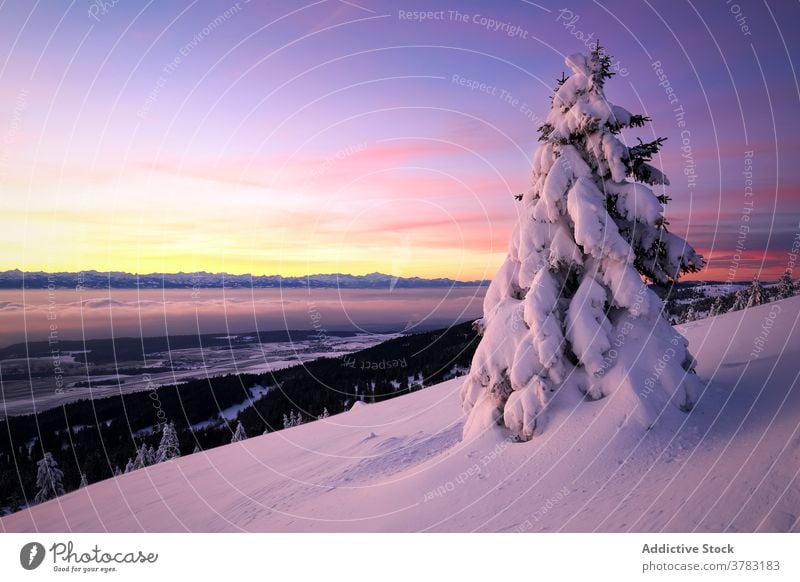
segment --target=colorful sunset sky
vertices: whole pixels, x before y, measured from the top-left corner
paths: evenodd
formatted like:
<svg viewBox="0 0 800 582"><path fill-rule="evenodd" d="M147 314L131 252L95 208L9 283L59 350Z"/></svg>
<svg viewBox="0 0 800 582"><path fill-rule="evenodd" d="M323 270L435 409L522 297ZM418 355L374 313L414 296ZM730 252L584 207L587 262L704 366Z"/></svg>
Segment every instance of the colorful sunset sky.
<svg viewBox="0 0 800 582"><path fill-rule="evenodd" d="M626 139L668 137L657 163L670 175L669 226L705 254L709 266L694 278L746 280L755 275L774 280L787 266L793 241L800 233L800 91L794 65L800 63L800 6L794 2L646 0L617 2L437 1L408 3L384 0L232 1L12 0L0 4L0 189L4 208L0 220L0 270L171 272L192 271L295 275L336 272L472 279L491 278L504 256L518 208L513 195L529 188L531 156L566 54L582 51L597 37L613 57L619 74L606 87L609 100L652 117L652 124L626 135Z"/></svg>

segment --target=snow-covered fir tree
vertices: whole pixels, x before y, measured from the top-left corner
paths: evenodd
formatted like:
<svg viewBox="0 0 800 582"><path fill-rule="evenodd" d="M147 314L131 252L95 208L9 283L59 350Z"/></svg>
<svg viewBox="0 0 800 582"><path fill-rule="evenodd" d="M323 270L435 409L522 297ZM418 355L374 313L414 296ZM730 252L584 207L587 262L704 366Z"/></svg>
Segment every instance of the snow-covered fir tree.
<svg viewBox="0 0 800 582"><path fill-rule="evenodd" d="M231 443L239 442L244 440L248 438L244 428L241 422L238 422L234 433L231 440Z"/></svg>
<svg viewBox="0 0 800 582"><path fill-rule="evenodd" d="M520 198L519 219L510 242L508 255L490 285L484 300L483 335L462 390L462 401L468 416L464 436L474 435L494 425L505 425L518 439L527 440L543 428L543 412L562 391L578 389L591 399L601 398L614 390L626 390L642 401L640 422L648 426L669 401L685 411L692 407L698 385L693 373L695 361L686 348L688 344L661 316L662 302L642 279L667 286L683 273L697 271L704 263L691 246L667 229L662 206L670 200L665 194L657 195L649 186L667 186L667 177L650 163L664 139L629 146L622 140L622 130L643 126L649 119L607 102L603 85L612 76L610 59L598 46L590 55L574 54L565 58L572 75L559 81L546 122L540 127L540 146L533 157L532 188ZM638 394L654 365L667 349L674 355L665 365L648 399ZM612 348L612 342L621 337L622 345Z"/></svg>
<svg viewBox="0 0 800 582"><path fill-rule="evenodd" d="M719 315L724 312L724 295L719 293L716 297L709 311L709 316L712 317Z"/></svg>
<svg viewBox="0 0 800 582"><path fill-rule="evenodd" d="M115 466L113 474L114 477L120 476L122 473L122 471L119 466Z"/></svg>
<svg viewBox="0 0 800 582"><path fill-rule="evenodd" d="M35 495L34 502L38 504L64 494L63 479L63 473L50 452L45 452L43 458L37 462L37 474L36 483L37 491Z"/></svg>
<svg viewBox="0 0 800 582"><path fill-rule="evenodd" d="M697 318L693 306L690 305L687 309L682 315L680 319L680 323L686 323L695 321Z"/></svg>
<svg viewBox="0 0 800 582"><path fill-rule="evenodd" d="M764 304L767 300L765 290L757 277L754 277L748 294L747 307L752 307Z"/></svg>
<svg viewBox="0 0 800 582"><path fill-rule="evenodd" d="M324 407L323 412L322 414L318 416L318 419L321 419L328 418L330 415L328 410L327 407Z"/></svg>
<svg viewBox="0 0 800 582"><path fill-rule="evenodd" d="M134 459L129 458L126 464L124 471L125 474L129 473L141 467L137 467Z"/></svg>
<svg viewBox="0 0 800 582"><path fill-rule="evenodd" d="M150 453L146 444L142 444L137 450L137 454L131 462L129 459L130 470L137 470L145 467L151 465L155 455ZM128 466L125 472L129 472Z"/></svg>
<svg viewBox="0 0 800 582"><path fill-rule="evenodd" d="M777 292L778 298L783 299L793 297L795 294L795 287L791 272L788 268L784 272L779 283Z"/></svg>
<svg viewBox="0 0 800 582"><path fill-rule="evenodd" d="M738 311L747 307L748 302L749 298L749 290L739 289L735 294L733 303L729 311L730 312Z"/></svg>
<svg viewBox="0 0 800 582"><path fill-rule="evenodd" d="M146 466L152 465L156 463L157 461L156 451L152 445L149 445L145 450L145 462Z"/></svg>
<svg viewBox="0 0 800 582"><path fill-rule="evenodd" d="M296 415L294 410L291 410L288 418L285 413L282 420L283 424L283 428L289 428L303 424L302 414L299 411Z"/></svg>
<svg viewBox="0 0 800 582"><path fill-rule="evenodd" d="M162 429L162 435L159 446L155 454L156 462L159 463L180 457L180 451L177 433L173 423L171 422L164 425Z"/></svg>

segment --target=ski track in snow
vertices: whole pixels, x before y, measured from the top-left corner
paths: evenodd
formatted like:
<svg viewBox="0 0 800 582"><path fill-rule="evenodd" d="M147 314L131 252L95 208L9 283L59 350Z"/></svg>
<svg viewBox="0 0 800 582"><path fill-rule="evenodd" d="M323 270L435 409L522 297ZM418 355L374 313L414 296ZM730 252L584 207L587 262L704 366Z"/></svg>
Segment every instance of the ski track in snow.
<svg viewBox="0 0 800 582"><path fill-rule="evenodd" d="M178 459L98 483L0 520L1 531L630 531L800 531L800 390L796 389L800 372L800 299L783 300L759 357L751 358L753 344L775 303L692 323L677 328L688 338L706 388L694 411L688 415L670 408L650 431L631 421L633 400L614 394L593 403L576 396L551 411L543 434L524 444L508 442L506 432L492 431L472 441L460 440L464 419L458 395L463 377L383 403L359 406L340 415Z"/></svg>

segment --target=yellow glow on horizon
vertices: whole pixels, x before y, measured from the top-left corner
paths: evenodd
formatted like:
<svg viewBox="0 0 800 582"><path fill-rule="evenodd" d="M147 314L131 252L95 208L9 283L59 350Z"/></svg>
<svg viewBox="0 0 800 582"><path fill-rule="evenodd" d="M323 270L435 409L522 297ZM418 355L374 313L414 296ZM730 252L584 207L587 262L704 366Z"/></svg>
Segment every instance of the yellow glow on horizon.
<svg viewBox="0 0 800 582"><path fill-rule="evenodd" d="M456 224L426 226L424 220L404 226L383 226L382 220L397 220L392 212L379 208L366 196L337 201L283 191L156 173L114 181L61 180L57 189L49 179L36 186L34 196L30 190L11 195L2 220L0 270L21 269L27 271L118 271L134 273L219 272L238 274L299 276L322 273L344 273L356 275L378 272L400 277L449 278L460 280L490 279L503 260L506 248L489 250L484 240L461 240L468 229Z"/></svg>
<svg viewBox="0 0 800 582"><path fill-rule="evenodd" d="M452 262L452 253L447 251L419 252L424 256L410 262L401 269L392 269L390 264L378 258L355 258L349 261L318 261L309 256L298 256L291 263L286 257L273 260L248 261L224 256L202 255L193 252L191 256L174 255L158 257L125 256L119 253L112 253L113 257L104 250L93 251L91 245L79 254L81 259L71 259L67 256L51 257L45 261L27 259L23 262L5 261L6 254L0 264L0 271L18 269L28 272L40 271L49 272L76 272L92 270L100 272L118 271L137 274L191 272L208 272L215 273L296 276L339 273L361 275L377 272L400 277L447 278L458 280L470 280L491 279L506 253L476 255L455 268ZM376 249L373 255L390 256L392 249Z"/></svg>

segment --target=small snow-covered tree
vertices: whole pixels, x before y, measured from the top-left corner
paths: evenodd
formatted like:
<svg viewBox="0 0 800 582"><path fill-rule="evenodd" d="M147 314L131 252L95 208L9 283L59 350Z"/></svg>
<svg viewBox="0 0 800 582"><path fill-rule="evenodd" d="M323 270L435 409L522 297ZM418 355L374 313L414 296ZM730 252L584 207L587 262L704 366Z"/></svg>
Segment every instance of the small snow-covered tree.
<svg viewBox="0 0 800 582"><path fill-rule="evenodd" d="M125 474L129 473L141 467L136 467L136 461L133 459L129 458L126 464L124 471Z"/></svg>
<svg viewBox="0 0 800 582"><path fill-rule="evenodd" d="M778 286L778 298L783 299L789 298L795 296L795 287L791 272L788 268L783 274L780 282Z"/></svg>
<svg viewBox="0 0 800 582"><path fill-rule="evenodd" d="M324 407L323 412L318 418L319 419L321 419L328 418L330 415L328 410L327 407Z"/></svg>
<svg viewBox="0 0 800 582"><path fill-rule="evenodd" d="M288 418L284 413L283 418L283 428L289 428L301 425L303 422L302 416L299 411L296 415L294 410L291 410Z"/></svg>
<svg viewBox="0 0 800 582"><path fill-rule="evenodd" d="M697 318L694 309L694 307L690 305L686 311L681 315L680 323L686 323L695 321Z"/></svg>
<svg viewBox="0 0 800 582"><path fill-rule="evenodd" d="M709 311L709 317L713 317L719 315L723 313L724 305L724 298L723 294L716 295L716 297Z"/></svg>
<svg viewBox="0 0 800 582"><path fill-rule="evenodd" d="M688 343L661 318L662 302L643 280L670 286L682 273L698 271L704 262L688 243L668 230L662 207L670 198L649 188L669 184L665 175L649 163L665 140L625 145L620 132L644 125L649 119L608 103L603 88L612 75L610 58L597 46L590 55L574 54L565 58L572 75L559 81L547 119L539 131L541 144L533 157L532 188L520 197L521 205L506 259L493 279L484 299L483 335L461 393L464 408L468 415L464 436L474 435L493 425L504 424L518 439L526 440L542 428L543 412L556 392L578 388L590 399L600 398L615 390L626 389L640 398L644 425L655 419L668 400L685 411L692 407L698 385L692 373L696 362L687 349ZM654 365L667 349L674 354L660 375L652 394L638 394ZM615 348L616 357L611 357L612 341L624 327L627 349Z"/></svg>
<svg viewBox="0 0 800 582"><path fill-rule="evenodd" d="M122 473L122 471L118 465L114 467L113 476L115 477L120 476Z"/></svg>
<svg viewBox="0 0 800 582"><path fill-rule="evenodd" d="M241 422L238 422L234 433L231 440L231 443L239 442L244 440L248 438L244 428Z"/></svg>
<svg viewBox="0 0 800 582"><path fill-rule="evenodd" d="M173 423L164 424L162 431L162 437L158 448L155 454L156 462L159 463L180 457L180 451L177 433Z"/></svg>
<svg viewBox="0 0 800 582"><path fill-rule="evenodd" d="M129 470L137 470L143 468L152 464L152 459L155 457L149 451L147 445L143 444L137 449L137 453L132 462L128 461L132 468ZM125 472L129 472L127 466Z"/></svg>
<svg viewBox="0 0 800 582"><path fill-rule="evenodd" d="M735 293L734 300L729 312L739 311L747 307L749 296L749 292L743 289L740 289Z"/></svg>
<svg viewBox="0 0 800 582"><path fill-rule="evenodd" d="M752 307L764 304L766 301L766 295L765 290L756 276L752 282L751 286L749 290L747 303L746 307Z"/></svg>
<svg viewBox="0 0 800 582"><path fill-rule="evenodd" d="M43 458L37 462L37 473L36 484L37 490L34 500L35 503L41 503L64 494L63 479L63 473L50 452L45 452Z"/></svg>

